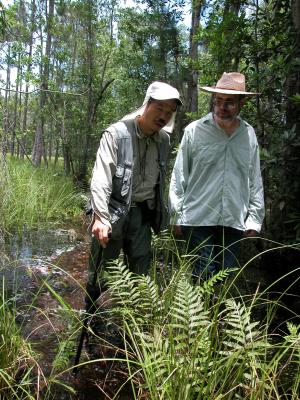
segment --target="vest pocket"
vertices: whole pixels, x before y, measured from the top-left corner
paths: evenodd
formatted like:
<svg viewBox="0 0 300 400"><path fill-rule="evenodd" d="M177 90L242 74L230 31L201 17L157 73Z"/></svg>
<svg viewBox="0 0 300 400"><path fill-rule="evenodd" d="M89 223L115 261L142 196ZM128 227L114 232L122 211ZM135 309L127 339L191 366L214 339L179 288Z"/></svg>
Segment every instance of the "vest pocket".
<svg viewBox="0 0 300 400"><path fill-rule="evenodd" d="M108 205L108 209L111 217L112 232L112 236L111 234L112 239L120 239L122 236L122 231L125 220L128 212L128 208L126 204L122 204L117 200L111 197Z"/></svg>
<svg viewBox="0 0 300 400"><path fill-rule="evenodd" d="M132 174L132 163L128 162L125 162L124 165L117 165L115 175L113 179L113 188L114 196L116 197L120 196L120 198L123 198L128 195L131 184Z"/></svg>
<svg viewBox="0 0 300 400"><path fill-rule="evenodd" d="M123 178L123 180L121 190L121 196L125 196L128 194L130 187L131 183L132 171L132 164L130 163L125 163Z"/></svg>

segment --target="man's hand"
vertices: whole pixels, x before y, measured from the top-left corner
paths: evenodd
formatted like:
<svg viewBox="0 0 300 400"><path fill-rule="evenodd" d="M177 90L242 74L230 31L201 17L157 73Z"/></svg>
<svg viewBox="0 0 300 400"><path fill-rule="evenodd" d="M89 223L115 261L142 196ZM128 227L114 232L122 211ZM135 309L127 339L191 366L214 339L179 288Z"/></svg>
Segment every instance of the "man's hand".
<svg viewBox="0 0 300 400"><path fill-rule="evenodd" d="M246 230L244 233L244 237L257 237L259 235L257 231L252 229L253 230Z"/></svg>
<svg viewBox="0 0 300 400"><path fill-rule="evenodd" d="M181 225L171 225L170 227L175 237L180 236L182 236L182 232Z"/></svg>
<svg viewBox="0 0 300 400"><path fill-rule="evenodd" d="M97 216L95 216L95 220L92 229L92 234L99 240L102 247L105 248L106 248L109 241L109 240L111 233L111 228L101 222Z"/></svg>

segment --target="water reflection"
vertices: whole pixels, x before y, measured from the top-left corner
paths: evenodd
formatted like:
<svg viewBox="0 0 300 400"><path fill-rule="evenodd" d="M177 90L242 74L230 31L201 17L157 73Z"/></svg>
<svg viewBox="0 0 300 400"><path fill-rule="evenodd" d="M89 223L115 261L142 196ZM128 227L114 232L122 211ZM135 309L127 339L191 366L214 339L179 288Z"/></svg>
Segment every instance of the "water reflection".
<svg viewBox="0 0 300 400"><path fill-rule="evenodd" d="M56 229L48 230L44 229L34 230L28 230L23 226L22 232L14 234L6 235L4 248L6 253L10 259L15 261L17 260L22 264L24 260L31 259L35 261L34 264L40 260L45 260L50 261L58 256L62 253L71 250L75 247L75 243L70 243L70 230L64 229Z"/></svg>

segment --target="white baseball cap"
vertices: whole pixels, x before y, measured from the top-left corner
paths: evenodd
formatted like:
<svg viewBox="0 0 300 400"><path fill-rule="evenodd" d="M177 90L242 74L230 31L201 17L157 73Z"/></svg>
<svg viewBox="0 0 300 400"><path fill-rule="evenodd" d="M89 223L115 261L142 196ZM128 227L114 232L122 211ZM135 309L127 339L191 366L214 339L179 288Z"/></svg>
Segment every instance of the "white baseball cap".
<svg viewBox="0 0 300 400"><path fill-rule="evenodd" d="M151 83L148 88L142 105L137 109L131 113L123 117L122 120L126 120L134 118L139 115L142 115L150 98L157 100L169 100L173 99L177 101L178 105L182 105L182 102L180 98L180 95L177 89L173 87L166 83L158 81L154 81L156 82ZM167 125L162 128L170 134L174 128L175 118L177 109L173 114L170 120Z"/></svg>

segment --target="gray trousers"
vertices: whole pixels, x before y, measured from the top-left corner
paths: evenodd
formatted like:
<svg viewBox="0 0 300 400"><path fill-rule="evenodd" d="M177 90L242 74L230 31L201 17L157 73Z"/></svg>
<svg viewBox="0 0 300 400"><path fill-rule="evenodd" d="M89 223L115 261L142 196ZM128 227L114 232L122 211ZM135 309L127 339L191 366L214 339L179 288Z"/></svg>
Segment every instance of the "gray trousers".
<svg viewBox="0 0 300 400"><path fill-rule="evenodd" d="M123 249L124 262L129 268L129 270L137 274L148 274L151 262L151 234L150 219L145 216L141 207L131 207L124 224L122 237L115 239L110 239L106 248L102 249L98 240L93 236L89 258L88 273L88 289L96 286L95 290L97 291L92 297L97 298L100 293L100 288L103 283L103 274L108 264L117 259ZM97 290L97 286L99 289L99 293Z"/></svg>

